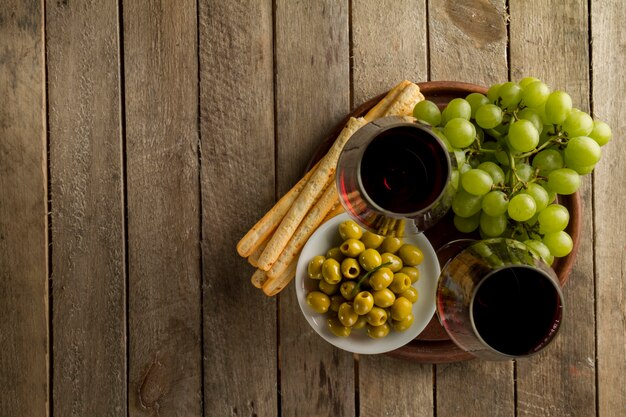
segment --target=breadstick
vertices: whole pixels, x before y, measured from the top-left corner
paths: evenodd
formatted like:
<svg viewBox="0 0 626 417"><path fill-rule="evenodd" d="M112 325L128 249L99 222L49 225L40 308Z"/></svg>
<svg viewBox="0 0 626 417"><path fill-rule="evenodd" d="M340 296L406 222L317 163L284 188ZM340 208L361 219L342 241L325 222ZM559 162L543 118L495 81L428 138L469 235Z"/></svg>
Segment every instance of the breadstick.
<svg viewBox="0 0 626 417"><path fill-rule="evenodd" d="M290 264L296 260L306 242L320 224L331 209L334 204L338 202L338 198L335 184L332 182L326 189L322 196L307 214L285 247L285 248L271 268L267 271L267 275L270 281L279 278Z"/></svg>
<svg viewBox="0 0 626 417"><path fill-rule="evenodd" d="M267 240L264 240L258 247L258 248L253 251L248 257L248 261L253 267L257 267L258 265L258 259L260 255L266 246L267 244Z"/></svg>
<svg viewBox="0 0 626 417"><path fill-rule="evenodd" d="M267 296L273 296L277 294L288 285L295 276L297 265L297 259L295 259L286 269L283 273L278 279L274 280L266 280L263 285L262 289Z"/></svg>
<svg viewBox="0 0 626 417"><path fill-rule="evenodd" d="M364 117L368 122L374 120L383 116L388 110L391 105L396 101L398 96L406 86L411 84L411 82L407 80L404 80L391 89L385 96L382 100L381 100L373 107L372 107Z"/></svg>
<svg viewBox="0 0 626 417"><path fill-rule="evenodd" d="M257 269L253 274L251 278L251 282L253 286L260 289L262 288L264 283L266 282L267 278L266 272L259 269Z"/></svg>
<svg viewBox="0 0 626 417"><path fill-rule="evenodd" d="M337 202L329 212L326 216L321 223L323 224L324 223L334 217L340 214L345 212L345 210L343 206L340 202Z"/></svg>
<svg viewBox="0 0 626 417"><path fill-rule="evenodd" d="M419 88L416 84L410 83L403 88L401 92L383 114L383 117L395 115L396 116L405 116L412 115L413 109L417 103L424 100L424 97L421 93Z"/></svg>
<svg viewBox="0 0 626 417"><path fill-rule="evenodd" d="M280 222L307 183L308 179L313 175L319 165L319 161L310 171L306 173L304 177L299 181L250 229L237 245L237 250L240 256L245 257L249 257L269 236L278 226Z"/></svg>
<svg viewBox="0 0 626 417"><path fill-rule="evenodd" d="M329 182L334 180L334 175L340 154L347 140L361 127L367 123L365 119L351 117L326 155L322 158L319 165L294 202L276 230L258 261L258 268L267 271L274 264L298 226L306 214Z"/></svg>

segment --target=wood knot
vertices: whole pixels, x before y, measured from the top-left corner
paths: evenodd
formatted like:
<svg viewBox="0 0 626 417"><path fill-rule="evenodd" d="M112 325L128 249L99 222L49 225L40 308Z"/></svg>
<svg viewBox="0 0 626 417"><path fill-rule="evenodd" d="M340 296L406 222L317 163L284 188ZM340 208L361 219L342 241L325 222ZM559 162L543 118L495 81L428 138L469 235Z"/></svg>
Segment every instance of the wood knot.
<svg viewBox="0 0 626 417"><path fill-rule="evenodd" d="M479 47L498 41L506 36L506 30L505 19L497 9L487 0L468 0L461 2L454 0L447 0L445 6L446 13L452 23L456 26L464 33Z"/></svg>

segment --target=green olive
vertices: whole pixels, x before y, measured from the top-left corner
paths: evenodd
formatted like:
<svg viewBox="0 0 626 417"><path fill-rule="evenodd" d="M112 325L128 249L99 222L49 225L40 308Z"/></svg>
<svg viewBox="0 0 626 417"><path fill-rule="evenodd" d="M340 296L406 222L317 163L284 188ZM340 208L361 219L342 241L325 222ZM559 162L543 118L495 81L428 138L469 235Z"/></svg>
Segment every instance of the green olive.
<svg viewBox="0 0 626 417"><path fill-rule="evenodd" d="M328 319L327 323L328 323L329 328L334 335L340 337L345 337L349 336L351 332L351 328L345 326L341 323L337 317L333 317Z"/></svg>
<svg viewBox="0 0 626 417"><path fill-rule="evenodd" d="M352 327L354 329L360 329L364 328L367 324L367 317L363 315L364 316L359 316L356 322Z"/></svg>
<svg viewBox="0 0 626 417"><path fill-rule="evenodd" d="M338 312L340 305L346 301L342 295L340 294L335 294L330 297L330 305L329 309L334 312Z"/></svg>
<svg viewBox="0 0 626 417"><path fill-rule="evenodd" d="M322 265L325 260L324 256L319 255L314 257L309 263L307 273L308 271L308 277L312 279L322 279Z"/></svg>
<svg viewBox="0 0 626 417"><path fill-rule="evenodd" d="M416 303L419 297L419 295L418 291L415 287L411 286L410 287L403 292L402 292L401 296L407 299L412 303Z"/></svg>
<svg viewBox="0 0 626 417"><path fill-rule="evenodd" d="M369 325L367 328L367 332L368 336L375 339L379 338L383 338L387 336L388 335L390 331L390 327L388 323L383 323L382 325L376 326Z"/></svg>
<svg viewBox="0 0 626 417"><path fill-rule="evenodd" d="M327 258L324 262L322 266L322 276L323 280L330 284L336 284L340 282L342 278L341 273L340 267L340 263L336 260L332 258Z"/></svg>
<svg viewBox="0 0 626 417"><path fill-rule="evenodd" d="M373 292L374 304L379 307L384 308L390 307L394 303L396 296L389 288L385 288L378 291Z"/></svg>
<svg viewBox="0 0 626 417"><path fill-rule="evenodd" d="M326 281L322 279L322 280L319 281L318 287L320 291L330 296L336 294L339 290L340 285L338 283L336 284L330 284Z"/></svg>
<svg viewBox="0 0 626 417"><path fill-rule="evenodd" d="M366 315L368 323L373 326L379 326L387 321L387 313L384 309L377 307L373 307Z"/></svg>
<svg viewBox="0 0 626 417"><path fill-rule="evenodd" d="M382 243L384 239L384 236L378 235L369 231L364 231L363 236L362 235L361 240L364 244L366 249L372 248L373 249L377 249Z"/></svg>
<svg viewBox="0 0 626 417"><path fill-rule="evenodd" d="M363 231L359 225L355 222L351 220L348 220L341 223L338 228L340 236L343 240L352 239L359 239L363 236Z"/></svg>
<svg viewBox="0 0 626 417"><path fill-rule="evenodd" d="M377 291L388 287L392 283L394 274L392 270L386 267L382 267L375 271L369 278L369 283L372 289Z"/></svg>
<svg viewBox="0 0 626 417"><path fill-rule="evenodd" d="M388 236L389 237L385 237L382 243L380 248L381 252L383 252L396 253L402 245L402 243L403 243L401 239L396 237Z"/></svg>
<svg viewBox="0 0 626 417"><path fill-rule="evenodd" d="M358 277L361 271L361 267L357 260L353 258L345 258L341 263L341 272L343 276L347 279L353 279Z"/></svg>
<svg viewBox="0 0 626 417"><path fill-rule="evenodd" d="M342 281L340 288L340 292L344 299L347 300L352 300L354 297L353 292L357 285L357 283L353 281L344 281L343 283Z"/></svg>
<svg viewBox="0 0 626 417"><path fill-rule="evenodd" d="M353 308L355 312L359 315L364 315L370 312L374 305L374 299L371 293L367 291L362 291L357 294L353 300Z"/></svg>
<svg viewBox="0 0 626 417"><path fill-rule="evenodd" d="M395 294L400 294L411 286L411 280L409 276L403 273L398 273L394 274L394 278L392 282L389 287Z"/></svg>
<svg viewBox="0 0 626 417"><path fill-rule="evenodd" d="M404 264L408 266L415 266L420 264L423 262L424 256L421 250L417 246L409 244L405 244L399 248L398 253Z"/></svg>
<svg viewBox="0 0 626 417"><path fill-rule="evenodd" d="M352 305L346 302L344 302L340 307L337 316L342 325L346 327L352 327L356 322L358 318L358 314L354 310Z"/></svg>
<svg viewBox="0 0 626 417"><path fill-rule="evenodd" d="M404 297L398 297L394 302L390 308L391 315L392 319L399 321L405 319L408 315L412 313L412 309L413 305L409 300Z"/></svg>
<svg viewBox="0 0 626 417"><path fill-rule="evenodd" d="M370 271L382 264L381 254L375 249L365 249L359 256L359 262L363 269L367 271Z"/></svg>
<svg viewBox="0 0 626 417"><path fill-rule="evenodd" d="M386 252L381 254L381 257L382 263L386 263L390 262L392 264L388 265L389 270L390 268L394 273L398 272L402 269L403 265L401 258L394 254L392 253Z"/></svg>
<svg viewBox="0 0 626 417"><path fill-rule="evenodd" d="M330 299L327 294L325 294L319 291L312 291L307 294L306 299L307 303L312 309L318 313L325 313L328 311L330 304Z"/></svg>
<svg viewBox="0 0 626 417"><path fill-rule="evenodd" d="M410 314L402 320L399 321L393 320L392 321L393 328L397 331L404 331L408 329L414 322L414 314Z"/></svg>
<svg viewBox="0 0 626 417"><path fill-rule="evenodd" d="M338 262L342 262L345 257L341 251L339 247L333 247L328 250L326 254L326 258L331 258L337 260Z"/></svg>
<svg viewBox="0 0 626 417"><path fill-rule="evenodd" d="M354 258L361 254L365 249L364 243L357 239L347 239L341 244L340 249L343 255L347 257L351 257Z"/></svg>
<svg viewBox="0 0 626 417"><path fill-rule="evenodd" d="M420 273L418 268L409 266L404 266L399 272L403 273L409 276L412 284L418 281L419 279Z"/></svg>

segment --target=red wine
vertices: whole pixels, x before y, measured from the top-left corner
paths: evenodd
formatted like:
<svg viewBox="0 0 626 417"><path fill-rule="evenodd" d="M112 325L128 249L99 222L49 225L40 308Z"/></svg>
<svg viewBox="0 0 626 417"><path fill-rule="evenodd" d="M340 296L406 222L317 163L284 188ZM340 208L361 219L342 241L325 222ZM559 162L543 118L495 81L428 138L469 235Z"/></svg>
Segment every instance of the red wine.
<svg viewBox="0 0 626 417"><path fill-rule="evenodd" d="M495 271L479 285L474 296L471 313L476 331L489 346L502 353L515 356L533 353L543 347L560 326L562 307L557 290L549 279L540 272L530 268L521 266L514 266Z"/></svg>
<svg viewBox="0 0 626 417"><path fill-rule="evenodd" d="M437 200L444 190L449 176L449 167L446 152L434 137L425 132L399 127L384 132L374 139L365 150L360 167L360 175L364 190L371 200L380 207L391 212L404 214L417 212L427 207Z"/></svg>

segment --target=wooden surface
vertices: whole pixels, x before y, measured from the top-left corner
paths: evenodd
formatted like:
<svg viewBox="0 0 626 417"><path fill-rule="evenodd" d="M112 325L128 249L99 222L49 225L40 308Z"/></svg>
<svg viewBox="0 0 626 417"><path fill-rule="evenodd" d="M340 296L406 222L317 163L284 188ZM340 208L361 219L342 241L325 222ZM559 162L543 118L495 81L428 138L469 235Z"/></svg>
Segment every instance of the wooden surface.
<svg viewBox="0 0 626 417"><path fill-rule="evenodd" d="M626 179L623 70L626 60L623 2L616 0L466 0L215 1L7 1L0 10L0 407L0 416L434 416L626 416L626 225L624 183ZM253 269L234 252L237 240L300 176L320 141L351 109L400 81L456 80L486 85L532 74L571 94L576 106L611 124L614 136L594 174L584 178L581 194L585 219L577 261L564 291L566 303L565 323L556 341L539 355L523 360L497 363L480 361L431 365L380 356L354 355L333 348L306 326L291 286L275 298L268 298L249 283Z"/></svg>

